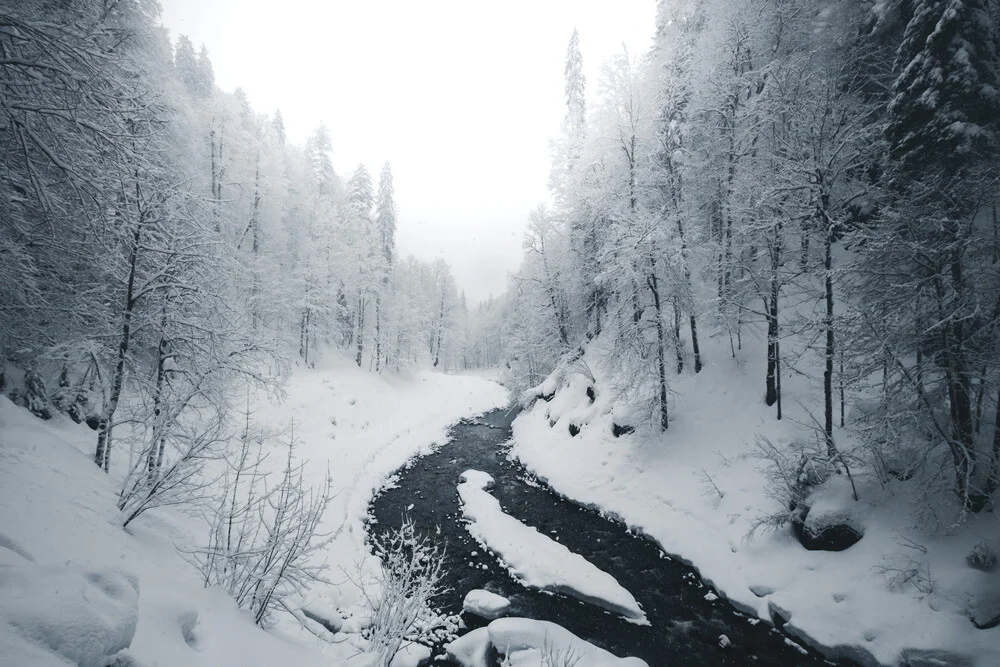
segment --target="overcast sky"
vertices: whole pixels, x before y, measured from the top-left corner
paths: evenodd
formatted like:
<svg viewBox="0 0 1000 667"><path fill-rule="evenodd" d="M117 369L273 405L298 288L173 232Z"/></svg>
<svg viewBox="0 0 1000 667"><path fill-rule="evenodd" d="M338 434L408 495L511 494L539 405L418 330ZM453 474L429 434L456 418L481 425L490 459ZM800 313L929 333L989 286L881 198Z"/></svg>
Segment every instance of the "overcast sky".
<svg viewBox="0 0 1000 667"><path fill-rule="evenodd" d="M400 251L426 259L446 258L472 303L505 290L507 272L517 269L523 225L530 210L548 198L549 139L557 135L563 115L563 69L567 43L574 27L579 28L589 96L595 93L601 64L626 44L633 53L643 52L651 41L655 0L509 0L488 3L480 0L162 0L164 22L173 36L186 33L195 44L208 47L218 85L226 91L242 86L256 109L269 114L280 107L291 139L301 143L322 120L331 129L336 170L345 178L362 162L376 179L384 160L392 163L400 218L397 240Z"/></svg>

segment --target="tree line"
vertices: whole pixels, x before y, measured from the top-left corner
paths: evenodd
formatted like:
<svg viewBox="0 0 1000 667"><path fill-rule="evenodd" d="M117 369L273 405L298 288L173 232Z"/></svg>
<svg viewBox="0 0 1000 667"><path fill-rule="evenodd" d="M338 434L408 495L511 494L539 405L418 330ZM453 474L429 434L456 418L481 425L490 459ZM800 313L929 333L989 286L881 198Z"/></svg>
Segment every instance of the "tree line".
<svg viewBox="0 0 1000 667"><path fill-rule="evenodd" d="M241 88L228 93L217 88L208 54L182 35L174 41L159 23L159 6L154 0L91 0L84 2L29 0L0 9L0 196L5 204L0 214L0 387L42 417L60 409L97 430L94 462L107 471L121 424L128 424L132 483L154 484L169 464L194 441L217 439L242 385L278 391L290 364L313 365L319 348L334 344L346 350L359 366L377 372L426 360L438 367L457 368L465 362L466 307L447 263L398 257L395 241L397 213L392 170L387 162L376 179L361 165L345 179L333 169L331 131L320 125L301 146L287 139L282 113L264 114L253 109Z"/></svg>
<svg viewBox="0 0 1000 667"><path fill-rule="evenodd" d="M623 53L604 65L596 96L587 97L578 33L570 39L565 68L566 119L554 145L550 182L554 205L531 214L520 269L503 299L481 305L479 316L505 332L499 349L485 337L472 337L473 351L485 360L506 360L511 383L522 388L538 384L561 359L578 357L591 340L599 339L626 392L649 400L651 418L664 432L671 425L671 378L723 361L705 356L705 337L720 338L731 357L741 358L745 335L759 332L766 340L761 399L782 419L782 378L804 375L824 398L815 429L827 457L846 462L835 436L854 403L861 450L851 449L885 479L921 469L956 493L965 511L981 511L1000 485L1000 158L1000 4L993 0L840 0L823 4L800 0L659 0L653 46L643 54Z"/></svg>

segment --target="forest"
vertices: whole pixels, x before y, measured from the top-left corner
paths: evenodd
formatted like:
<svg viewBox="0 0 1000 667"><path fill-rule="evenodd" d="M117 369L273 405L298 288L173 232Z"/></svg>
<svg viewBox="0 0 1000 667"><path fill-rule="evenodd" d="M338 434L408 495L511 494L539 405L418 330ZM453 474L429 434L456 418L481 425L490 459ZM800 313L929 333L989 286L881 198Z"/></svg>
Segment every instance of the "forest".
<svg viewBox="0 0 1000 667"><path fill-rule="evenodd" d="M782 378L805 375L823 389L814 424L830 461L842 458L833 432L854 404L865 414L852 455L884 475L912 474L915 464L954 492L964 511L978 512L991 504L1000 480L1000 379L997 335L1000 322L998 134L1000 127L1000 8L996 2L811 2L751 0L744 2L660 2L653 46L646 54L623 54L605 65L595 106L587 109L578 34L569 43L566 64L566 114L561 136L554 142L550 185L556 202L530 214L523 264L502 301L485 305L479 315L507 327L501 354L482 341L475 349L486 364L510 359L514 381L520 389L538 385L566 355L579 355L588 341L601 336L623 381L620 392L650 403L649 417L665 432L671 423L671 378L720 362L700 351L706 337L725 336L731 357L738 358L746 335L766 336L762 400L782 419Z"/></svg>
<svg viewBox="0 0 1000 667"><path fill-rule="evenodd" d="M572 32L563 64L564 117L550 144L549 200L526 212L521 261L502 294L471 304L446 261L402 256L395 239L406 212L398 207L391 165L338 174L333 161L339 129L320 124L301 145L288 138L281 111L259 112L242 89L221 90L207 49L163 27L158 0L20 0L0 4L0 431L15 423L6 401L88 449L87 488L110 484L117 530L166 532L173 507L195 507L208 541L176 547L204 587L220 587L256 624L273 630L282 618L326 641L345 633L358 651L388 666L408 643L434 645L458 627L430 603L446 589L446 550L406 517L396 533L373 533L379 493L393 489L395 471L446 440L448 423L512 429L508 456L567 500L598 509L698 566L715 589L743 603L718 561L695 557L719 545L736 555L793 533L805 550L854 554L830 580L878 572L914 619L941 603L986 632L1000 621L1000 592L994 575L1000 540L995 514L1000 484L1000 1L982 0L657 0L650 48L603 62L597 82L584 76L584 34ZM889 639L856 627L827 640L796 638L828 657L883 665L908 651L912 637ZM653 521L684 496L696 518L729 516L724 539L667 545L671 529ZM493 504L490 474L467 470L458 489L469 527ZM381 562L381 576L359 565L351 603L318 563L329 553L339 567L361 554ZM850 539L834 547L815 536L818 511L841 485L852 500L830 511ZM511 411L504 427L466 420L500 405L498 381ZM907 555L893 560L874 536L848 553L877 524ZM19 470L13 446L0 440L0 474ZM0 548L20 554L15 527L0 523ZM757 613L781 630L782 605L765 600ZM340 618L310 601L309 591L324 585ZM794 555L788 569L803 573L847 561L807 562ZM670 476L674 465L696 479L702 498ZM977 575L943 567L953 550ZM623 589L635 622L649 606ZM837 653L833 650L862 636L874 648ZM774 588L736 580L760 599ZM748 492L734 471L754 471ZM980 655L999 655L977 634ZM486 553L490 538L468 528ZM768 557L735 555L756 567ZM318 451L327 470L308 467ZM394 410L411 421L397 429Z"/></svg>
<svg viewBox="0 0 1000 667"><path fill-rule="evenodd" d="M445 261L426 263L395 253L396 210L391 166L386 162L376 181L362 164L346 180L333 171L331 133L320 125L302 147L287 142L280 110L271 116L254 111L240 88L229 94L216 88L208 54L182 35L172 45L155 2L21 2L3 15L2 67L4 168L0 179L4 202L0 347L4 361L26 373L12 391L41 417L56 408L96 429L95 462L107 471L116 421L135 420L148 425L149 474L162 466L164 446L192 410L226 411L231 384L242 382L278 390L290 364L310 365L318 345L334 344L352 353L358 366L377 372L428 357L434 367L458 368L469 363L463 356L467 308ZM140 392L142 406L124 418L117 411L125 388Z"/></svg>

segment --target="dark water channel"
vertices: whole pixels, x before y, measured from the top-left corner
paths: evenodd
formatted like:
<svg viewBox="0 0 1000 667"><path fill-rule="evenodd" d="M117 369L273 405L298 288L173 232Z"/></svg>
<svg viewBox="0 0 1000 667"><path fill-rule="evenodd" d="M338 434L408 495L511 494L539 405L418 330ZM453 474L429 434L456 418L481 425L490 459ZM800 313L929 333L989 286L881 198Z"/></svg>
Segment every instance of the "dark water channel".
<svg viewBox="0 0 1000 667"><path fill-rule="evenodd" d="M631 655L644 659L652 667L699 665L815 665L852 664L827 662L817 652L790 645L785 636L761 620L755 624L721 597L711 602L704 597L711 590L691 567L664 554L652 540L629 533L624 526L563 499L545 487L532 482L522 467L508 460L506 443L511 437L510 416L497 410L472 421L461 422L452 428L449 442L436 452L418 459L398 473L398 486L381 491L370 509L377 522L369 530L398 526L405 511L421 530L434 534L438 527L447 543L448 582L452 591L436 601L442 611L459 614L466 592L481 587L512 600L510 614L555 622L577 635L620 656ZM497 483L491 491L507 513L547 534L616 578L638 600L652 625L639 627L596 607L565 596L549 594L520 586L465 530L456 488L461 472L476 468L492 475ZM732 644L721 648L720 638L724 633ZM470 628L477 627L474 617L464 616Z"/></svg>

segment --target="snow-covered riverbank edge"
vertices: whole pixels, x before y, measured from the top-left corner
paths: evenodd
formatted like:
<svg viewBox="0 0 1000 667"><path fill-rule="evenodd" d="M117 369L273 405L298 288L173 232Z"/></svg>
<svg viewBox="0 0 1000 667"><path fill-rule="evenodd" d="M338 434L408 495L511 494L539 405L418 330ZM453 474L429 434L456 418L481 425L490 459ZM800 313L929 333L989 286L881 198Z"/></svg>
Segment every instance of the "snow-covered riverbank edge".
<svg viewBox="0 0 1000 667"><path fill-rule="evenodd" d="M640 424L642 419L614 398L612 384L593 354L585 371L567 373L542 388L549 401L539 400L515 421L512 456L560 495L614 517L658 542L665 551L695 566L707 581L752 616L784 624L786 632L832 657L846 657L867 665L925 664L918 661L931 655L945 660L941 664L1000 665L1000 629L978 630L969 619L970 604L985 591L1000 591L997 574L972 570L964 557L985 532L996 536L995 516L973 517L966 527L934 533L913 530L902 487L895 497L879 494L877 506L870 501L877 491L863 482L857 512L866 524L865 538L844 552L806 551L787 527L747 539L756 518L778 509L766 493L761 461L752 455L754 437L759 434L777 441L802 436L796 424L809 420L802 408L789 402L786 419L778 423L761 399L757 368L741 368L721 355L696 377L683 376L675 383L674 419L665 435L639 427L635 433L614 437L612 424ZM912 561L931 573L933 588L927 593L905 587L890 590L886 570ZM789 394L806 389L789 383Z"/></svg>
<svg viewBox="0 0 1000 667"><path fill-rule="evenodd" d="M60 416L45 423L0 396L0 565L19 569L60 568L82 582L99 570L102 581L135 581L138 589L137 605L125 589L113 596L123 621L105 629L110 634L122 634L132 624L134 635L124 639L130 664L203 667L295 664L304 666L368 664L352 640L330 645L317 639L286 618L268 632L259 628L220 591L204 588L196 571L185 561L180 549L203 544L208 534L204 519L173 508L153 509L124 531L115 504L121 475L113 466L128 454L118 450L110 475L103 474L92 462L95 433ZM308 481L320 482L329 469L335 494L320 529L335 537L324 554L329 578L338 585L313 587L304 603L333 611L361 602L356 588L344 575L378 565L366 549L363 523L370 498L401 465L446 438L450 424L501 405L507 396L500 386L481 377L417 371L403 376L370 374L339 356L318 369L299 369L289 380L286 399L280 404L261 399L253 410L253 421L274 430L286 429L294 419L298 457L309 460ZM16 664L64 664L66 656L57 650L54 638L34 631L46 627L43 610L8 599L0 612L0 655ZM76 615L82 633L98 628L96 616ZM24 600L46 591L17 590ZM340 640L357 628L348 623ZM66 634L65 619L53 618ZM45 581L25 575L17 581ZM100 659L101 646L90 652Z"/></svg>

